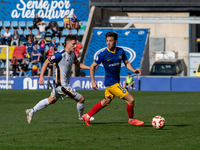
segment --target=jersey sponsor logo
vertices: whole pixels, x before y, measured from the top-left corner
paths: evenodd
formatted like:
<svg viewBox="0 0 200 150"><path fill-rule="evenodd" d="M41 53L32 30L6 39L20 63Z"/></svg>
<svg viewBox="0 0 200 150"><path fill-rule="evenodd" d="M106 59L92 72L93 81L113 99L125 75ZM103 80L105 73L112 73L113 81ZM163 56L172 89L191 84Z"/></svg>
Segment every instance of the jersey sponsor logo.
<svg viewBox="0 0 200 150"><path fill-rule="evenodd" d="M131 31L126 31L125 34L127 37L128 35L130 32Z"/></svg>
<svg viewBox="0 0 200 150"><path fill-rule="evenodd" d="M131 63L135 60L136 56L136 52L132 49L128 47L120 46L116 46L122 48L126 53L127 58L130 63ZM106 49L108 47L105 47L101 49L96 52L93 57L95 61L96 60L97 62L98 58L98 55ZM125 66L123 62L121 63L121 67L124 67ZM103 64L102 63L98 65L102 66L100 67L103 67Z"/></svg>
<svg viewBox="0 0 200 150"><path fill-rule="evenodd" d="M106 60L108 61L112 60L110 59Z"/></svg>
<svg viewBox="0 0 200 150"><path fill-rule="evenodd" d="M122 55L119 55L119 59L122 59Z"/></svg>
<svg viewBox="0 0 200 150"><path fill-rule="evenodd" d="M100 35L102 34L102 31L98 31L97 34Z"/></svg>

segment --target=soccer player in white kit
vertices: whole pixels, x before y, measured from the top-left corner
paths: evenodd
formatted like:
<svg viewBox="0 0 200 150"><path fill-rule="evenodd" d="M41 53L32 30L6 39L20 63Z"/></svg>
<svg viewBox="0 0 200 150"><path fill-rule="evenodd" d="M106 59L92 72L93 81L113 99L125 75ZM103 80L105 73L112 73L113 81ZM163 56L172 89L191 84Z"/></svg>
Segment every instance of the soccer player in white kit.
<svg viewBox="0 0 200 150"><path fill-rule="evenodd" d="M46 98L37 103L32 109L26 109L27 120L29 124L30 123L31 123L32 118L35 113L40 110L41 110L51 104L54 104L57 100L63 96L65 96L75 100L77 103L77 108L79 116L79 120L83 120L82 116L84 113L84 102L85 100L83 96L70 87L69 82L70 80L71 70L73 63L77 66L83 69L90 69L90 67L83 64L78 61L74 52L76 48L76 36L74 35L68 35L65 39L65 41L66 47L62 50L54 55L50 58L45 61L42 68L39 80L39 85L43 85L44 81L44 73L49 64L53 64L56 63L56 68L57 66L56 73L55 88L53 88L51 94L49 98ZM94 118L90 119L94 121Z"/></svg>

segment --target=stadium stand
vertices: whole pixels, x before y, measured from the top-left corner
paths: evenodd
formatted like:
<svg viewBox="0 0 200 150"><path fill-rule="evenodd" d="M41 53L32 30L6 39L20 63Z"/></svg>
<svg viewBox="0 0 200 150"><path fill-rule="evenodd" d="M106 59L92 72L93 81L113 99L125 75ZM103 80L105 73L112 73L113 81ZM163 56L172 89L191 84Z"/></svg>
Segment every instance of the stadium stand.
<svg viewBox="0 0 200 150"><path fill-rule="evenodd" d="M24 29L26 26L26 25L25 21L19 21L19 26L18 24L19 28L20 28Z"/></svg>
<svg viewBox="0 0 200 150"><path fill-rule="evenodd" d="M18 26L18 21L12 21L11 24L12 29L13 28L17 28Z"/></svg>
<svg viewBox="0 0 200 150"><path fill-rule="evenodd" d="M10 28L10 21L4 21L3 27L6 28Z"/></svg>
<svg viewBox="0 0 200 150"><path fill-rule="evenodd" d="M21 29L17 29L18 33L20 36L23 35L23 30Z"/></svg>
<svg viewBox="0 0 200 150"><path fill-rule="evenodd" d="M38 33L38 29L32 29L32 34L35 35Z"/></svg>
<svg viewBox="0 0 200 150"><path fill-rule="evenodd" d="M59 43L60 41L58 37L54 37L52 38L56 40L56 43Z"/></svg>
<svg viewBox="0 0 200 150"><path fill-rule="evenodd" d="M60 40L60 44L64 44L65 38L66 37L61 37Z"/></svg>
<svg viewBox="0 0 200 150"><path fill-rule="evenodd" d="M63 45L59 45L58 47L58 51L62 50L63 48L64 50L64 46Z"/></svg>
<svg viewBox="0 0 200 150"><path fill-rule="evenodd" d="M14 34L14 30L16 29L9 29L9 31L11 34L12 36Z"/></svg>
<svg viewBox="0 0 200 150"><path fill-rule="evenodd" d="M24 29L24 34L26 37L29 33L30 29Z"/></svg>
<svg viewBox="0 0 200 150"><path fill-rule="evenodd" d="M84 35L85 31L84 29L80 29L79 28L78 33L77 35L82 36Z"/></svg>
<svg viewBox="0 0 200 150"><path fill-rule="evenodd" d="M65 36L69 35L69 30L67 29L63 29L62 35Z"/></svg>
<svg viewBox="0 0 200 150"><path fill-rule="evenodd" d="M64 22L63 21L59 21L57 22L60 29L63 29L64 27Z"/></svg>
<svg viewBox="0 0 200 150"><path fill-rule="evenodd" d="M31 21L27 21L26 26L26 27L30 29L31 27L32 29L33 22Z"/></svg>
<svg viewBox="0 0 200 150"><path fill-rule="evenodd" d="M72 33L70 34L77 35L77 29L72 29L71 32Z"/></svg>
<svg viewBox="0 0 200 150"><path fill-rule="evenodd" d="M1 20L0 23L0 29L3 25L2 21Z"/></svg>
<svg viewBox="0 0 200 150"><path fill-rule="evenodd" d="M3 35L4 34L6 30L5 29L1 29L1 35Z"/></svg>

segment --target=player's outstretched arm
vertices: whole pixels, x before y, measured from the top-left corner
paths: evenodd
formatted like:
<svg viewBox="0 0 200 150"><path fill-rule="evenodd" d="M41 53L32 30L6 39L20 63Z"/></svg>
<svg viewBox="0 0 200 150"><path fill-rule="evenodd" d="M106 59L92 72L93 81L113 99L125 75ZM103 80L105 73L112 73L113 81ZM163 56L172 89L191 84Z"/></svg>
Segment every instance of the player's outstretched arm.
<svg viewBox="0 0 200 150"><path fill-rule="evenodd" d="M95 81L94 76L95 68L96 68L98 64L95 62L94 61L90 67L90 74L92 86L93 89L98 91L97 87L98 89L98 87Z"/></svg>
<svg viewBox="0 0 200 150"><path fill-rule="evenodd" d="M137 74L141 75L141 69L136 69L136 71L128 60L127 60L123 62L125 63L125 64L128 69L133 72Z"/></svg>
<svg viewBox="0 0 200 150"><path fill-rule="evenodd" d="M50 63L50 61L48 60L46 60L43 65L41 71L41 72L38 83L39 85L43 85L44 81L44 73L47 67Z"/></svg>

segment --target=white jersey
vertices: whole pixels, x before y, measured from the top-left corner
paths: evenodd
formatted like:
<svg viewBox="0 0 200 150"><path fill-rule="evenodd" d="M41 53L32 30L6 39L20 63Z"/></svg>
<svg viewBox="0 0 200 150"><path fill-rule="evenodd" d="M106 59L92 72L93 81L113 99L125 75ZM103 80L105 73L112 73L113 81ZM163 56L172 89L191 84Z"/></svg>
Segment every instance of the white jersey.
<svg viewBox="0 0 200 150"><path fill-rule="evenodd" d="M56 63L57 68L56 73L56 84L60 84L61 86L66 87L68 86L70 81L71 71L73 63L76 63L78 61L74 52L68 53L63 49L64 50L60 50L62 51L56 53L55 55L50 58L49 57L49 61L53 64L54 63Z"/></svg>

